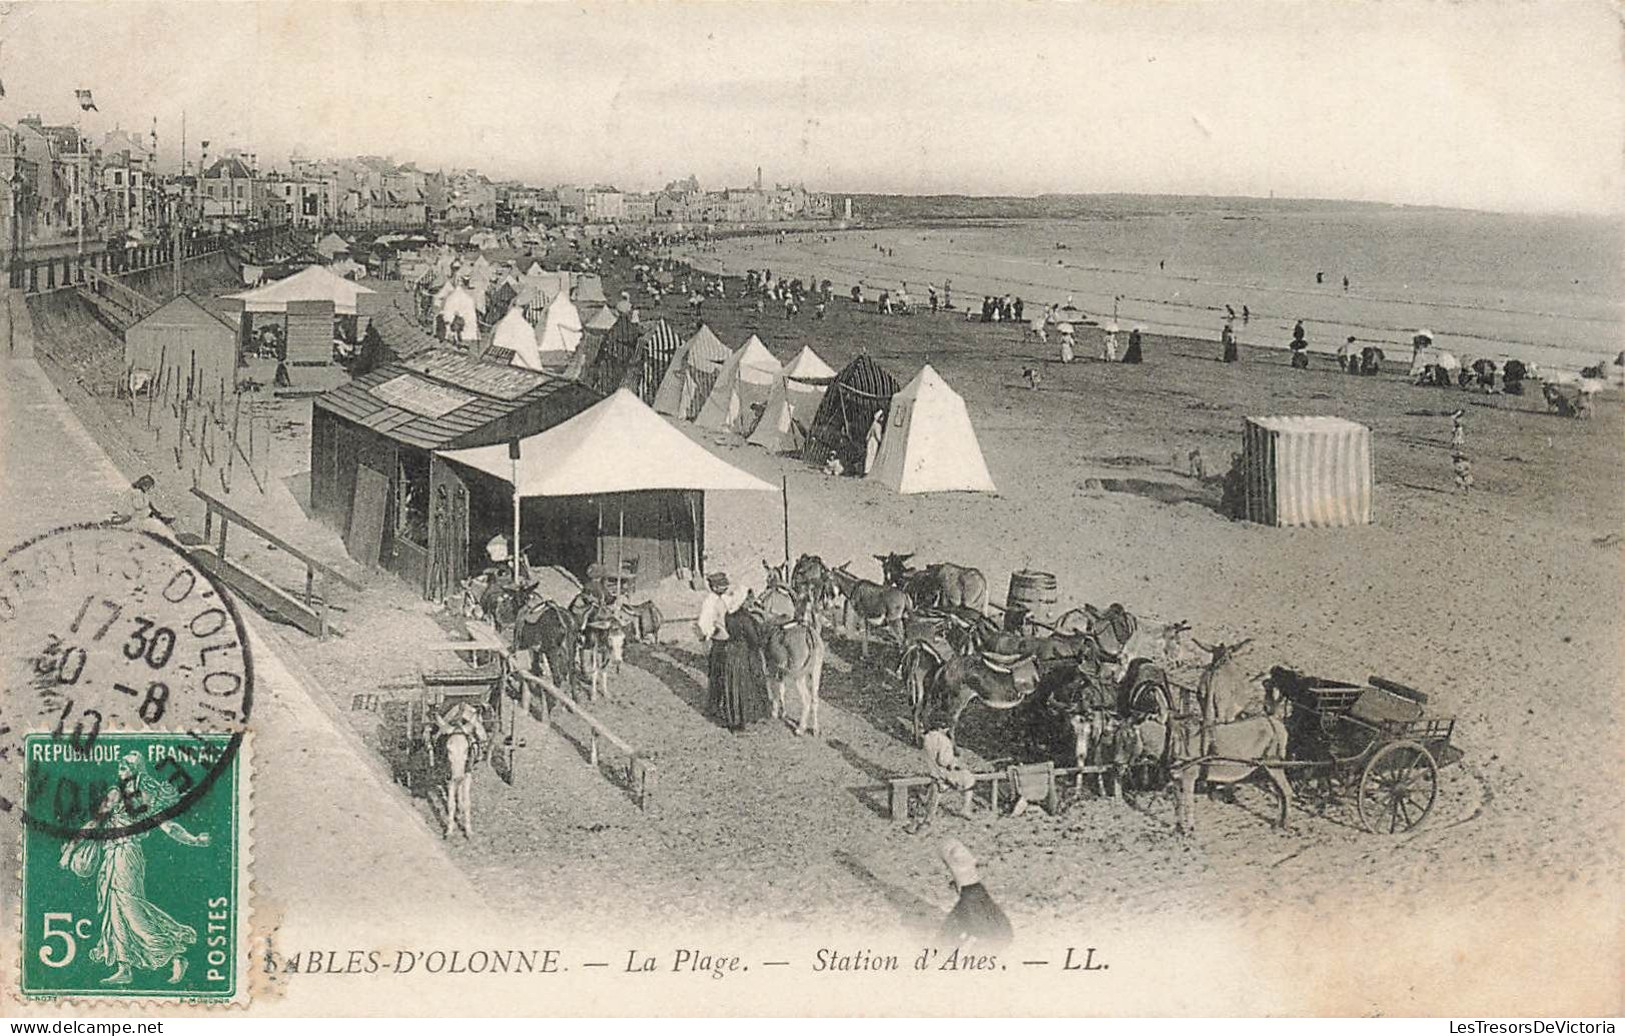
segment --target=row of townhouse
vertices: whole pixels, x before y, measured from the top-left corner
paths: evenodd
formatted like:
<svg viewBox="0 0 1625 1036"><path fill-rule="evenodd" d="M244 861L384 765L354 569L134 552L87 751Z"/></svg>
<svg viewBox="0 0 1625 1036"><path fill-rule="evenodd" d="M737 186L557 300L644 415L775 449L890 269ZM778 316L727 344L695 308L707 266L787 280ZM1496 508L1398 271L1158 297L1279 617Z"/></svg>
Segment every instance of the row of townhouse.
<svg viewBox="0 0 1625 1036"><path fill-rule="evenodd" d="M551 222L582 223L710 222L755 223L805 219L828 219L836 212L830 195L811 192L800 186L735 189L706 192L692 179L676 181L657 193L624 192L613 186L561 186L557 190L512 184L501 189L499 205L510 218L521 220L541 218Z"/></svg>
<svg viewBox="0 0 1625 1036"><path fill-rule="evenodd" d="M170 223L176 213L155 167L156 137L114 129L98 145L71 125L46 125L38 115L26 115L13 126L0 125L0 215L4 215L0 233L9 249L68 241L81 235L91 240L122 232L151 232Z"/></svg>

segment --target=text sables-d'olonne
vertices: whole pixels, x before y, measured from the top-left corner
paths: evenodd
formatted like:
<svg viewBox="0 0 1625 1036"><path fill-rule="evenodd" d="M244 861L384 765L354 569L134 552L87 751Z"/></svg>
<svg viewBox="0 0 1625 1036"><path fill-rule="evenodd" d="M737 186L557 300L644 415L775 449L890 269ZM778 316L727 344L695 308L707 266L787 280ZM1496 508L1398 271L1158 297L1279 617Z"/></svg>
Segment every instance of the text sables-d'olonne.
<svg viewBox="0 0 1625 1036"><path fill-rule="evenodd" d="M268 947L263 956L265 972L278 974L339 975L476 974L557 974L573 969L559 949L427 950L312 950L281 956ZM993 954L978 954L959 949L922 949L913 958L863 949L847 952L820 948L803 967L824 973L1001 971L1011 963ZM668 973L706 975L714 979L751 971L751 963L740 956L683 949L655 953L633 949L616 966L608 961L577 961L575 967L631 974ZM1061 960L1023 960L1018 964L1028 967L1053 967L1070 972L1100 972L1108 969L1095 947L1067 947ZM796 967L795 961L761 961L759 968Z"/></svg>

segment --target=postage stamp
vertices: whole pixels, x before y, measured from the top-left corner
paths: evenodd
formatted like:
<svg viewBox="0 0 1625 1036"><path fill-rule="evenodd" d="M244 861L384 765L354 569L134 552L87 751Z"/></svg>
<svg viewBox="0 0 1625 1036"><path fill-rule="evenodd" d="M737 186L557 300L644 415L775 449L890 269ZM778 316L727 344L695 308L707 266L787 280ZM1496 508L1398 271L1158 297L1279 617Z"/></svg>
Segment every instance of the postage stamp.
<svg viewBox="0 0 1625 1036"><path fill-rule="evenodd" d="M81 749L45 734L25 737L27 815L51 821L26 824L22 845L21 991L26 998L93 997L239 1002L246 998L250 845L247 741L241 742L215 781L182 812L145 827L145 819L165 816L180 799L188 771L210 767L227 752L231 738L220 735L103 732L93 744Z"/></svg>
<svg viewBox="0 0 1625 1036"><path fill-rule="evenodd" d="M246 1000L248 903L251 884L249 720L253 697L253 672L247 633L230 595L170 540L141 529L79 525L55 530L10 550L0 571L0 761L0 814L21 826L19 993L26 998L108 997L233 1003Z"/></svg>

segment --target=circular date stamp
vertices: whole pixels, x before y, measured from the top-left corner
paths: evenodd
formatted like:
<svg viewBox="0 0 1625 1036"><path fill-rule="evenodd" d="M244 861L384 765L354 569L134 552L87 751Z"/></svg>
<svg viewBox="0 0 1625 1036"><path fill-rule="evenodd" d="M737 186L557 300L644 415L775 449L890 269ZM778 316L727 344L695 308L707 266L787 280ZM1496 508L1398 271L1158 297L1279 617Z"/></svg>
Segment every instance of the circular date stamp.
<svg viewBox="0 0 1625 1036"><path fill-rule="evenodd" d="M184 814L227 771L240 748L253 705L253 670L249 642L235 603L216 580L193 563L177 545L148 531L119 526L85 525L56 529L10 549L0 567L0 816L15 815L32 828L66 838L115 839L141 834ZM110 767L75 768L34 763L95 760L116 749L114 734L180 734L180 741L151 774L168 787L162 795L143 797L135 785L94 787L73 774L112 772Z"/></svg>

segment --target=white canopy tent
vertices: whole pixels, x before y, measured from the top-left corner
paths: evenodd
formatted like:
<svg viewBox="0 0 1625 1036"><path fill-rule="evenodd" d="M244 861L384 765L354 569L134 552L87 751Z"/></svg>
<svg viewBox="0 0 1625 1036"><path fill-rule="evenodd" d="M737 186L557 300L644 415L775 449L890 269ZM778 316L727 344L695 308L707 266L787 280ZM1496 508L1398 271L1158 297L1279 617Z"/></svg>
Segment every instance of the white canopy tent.
<svg viewBox="0 0 1625 1036"><path fill-rule="evenodd" d="M619 495L617 545L626 540L626 502L641 499L626 494L660 495L675 492L738 491L777 492L778 488L720 459L671 426L629 389L619 389L611 396L562 423L512 445L501 444L440 452L444 457L506 482L513 488L513 543L521 544L521 502L527 498L596 497ZM701 565L700 537L703 529L703 511L696 507L687 518L692 530L692 556L682 562L698 571Z"/></svg>
<svg viewBox="0 0 1625 1036"><path fill-rule="evenodd" d="M336 315L357 315L357 298L363 294L375 294L373 290L349 280L321 266L310 266L286 278L252 290L223 297L244 302L244 310L249 313L285 313L289 302L331 300Z"/></svg>

